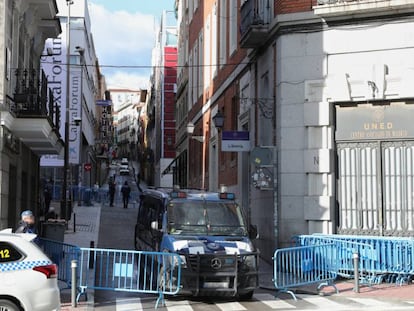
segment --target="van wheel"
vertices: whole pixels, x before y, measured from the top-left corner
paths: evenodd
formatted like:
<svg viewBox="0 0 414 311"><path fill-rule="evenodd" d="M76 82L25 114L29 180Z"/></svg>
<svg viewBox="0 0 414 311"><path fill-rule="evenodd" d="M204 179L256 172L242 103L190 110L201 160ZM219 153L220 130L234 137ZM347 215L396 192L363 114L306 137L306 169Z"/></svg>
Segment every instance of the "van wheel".
<svg viewBox="0 0 414 311"><path fill-rule="evenodd" d="M249 292L242 294L241 294L238 296L239 300L243 301L247 300L251 300L253 296L254 292L255 291L249 291Z"/></svg>
<svg viewBox="0 0 414 311"><path fill-rule="evenodd" d="M9 311L21 311L21 308L11 301L9 300L4 299L0 299L0 310Z"/></svg>

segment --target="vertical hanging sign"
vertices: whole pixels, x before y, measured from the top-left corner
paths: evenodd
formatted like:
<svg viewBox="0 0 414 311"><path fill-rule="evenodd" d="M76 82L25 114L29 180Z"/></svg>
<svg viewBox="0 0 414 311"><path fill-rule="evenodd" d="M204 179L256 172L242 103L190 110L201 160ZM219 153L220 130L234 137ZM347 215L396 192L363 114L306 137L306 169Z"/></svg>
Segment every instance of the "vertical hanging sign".
<svg viewBox="0 0 414 311"><path fill-rule="evenodd" d="M70 90L67 95L69 98L69 163L74 164L80 164L80 153L81 131L81 125L74 121L77 119L81 119L82 92L81 82L81 68L77 66L72 66L70 73Z"/></svg>

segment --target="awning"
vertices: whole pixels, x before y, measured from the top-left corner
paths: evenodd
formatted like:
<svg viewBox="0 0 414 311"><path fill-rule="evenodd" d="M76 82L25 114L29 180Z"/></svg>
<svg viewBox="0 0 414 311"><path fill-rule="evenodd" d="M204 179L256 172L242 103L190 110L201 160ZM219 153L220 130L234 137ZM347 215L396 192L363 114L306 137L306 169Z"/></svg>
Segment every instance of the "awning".
<svg viewBox="0 0 414 311"><path fill-rule="evenodd" d="M178 165L176 165L178 160L185 152L185 151L181 153L179 154L181 155L179 155L172 160L172 161L166 168L162 173L162 175L171 174L173 173L173 169Z"/></svg>

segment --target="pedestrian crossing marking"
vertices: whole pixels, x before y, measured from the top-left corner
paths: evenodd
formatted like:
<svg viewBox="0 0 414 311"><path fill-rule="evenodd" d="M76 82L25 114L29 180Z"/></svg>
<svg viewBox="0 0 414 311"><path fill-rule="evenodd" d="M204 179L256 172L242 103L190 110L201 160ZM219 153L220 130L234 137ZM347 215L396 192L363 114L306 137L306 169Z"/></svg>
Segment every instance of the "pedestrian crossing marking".
<svg viewBox="0 0 414 311"><path fill-rule="evenodd" d="M351 298L347 298L364 306L370 306L383 307L387 307L391 306L391 304L387 302L371 298L359 298L349 297Z"/></svg>
<svg viewBox="0 0 414 311"><path fill-rule="evenodd" d="M190 306L190 302L187 300L165 300L166 307L167 307L169 311L191 311L194 309Z"/></svg>
<svg viewBox="0 0 414 311"><path fill-rule="evenodd" d="M254 297L256 299L262 303L275 310L280 309L284 310L287 309L295 309L296 307L288 303L283 300L276 298L272 295L268 294L255 294Z"/></svg>
<svg viewBox="0 0 414 311"><path fill-rule="evenodd" d="M139 298L128 299L124 298L117 298L116 301L116 311L140 311L144 310L142 306L141 301Z"/></svg>
<svg viewBox="0 0 414 311"><path fill-rule="evenodd" d="M240 311L247 310L243 305L237 302L227 302L225 303L217 303L216 305L220 310L225 311Z"/></svg>
<svg viewBox="0 0 414 311"><path fill-rule="evenodd" d="M224 301L214 302L209 308L214 305L213 309L224 311L242 311L251 310L253 305L253 310L260 310L264 308L264 305L271 310L293 310L291 311L300 310L338 311L361 310L381 311L402 310L412 310L414 302L409 300L395 302L372 298L348 297L337 300L329 297L322 297L311 295L300 295L298 301L280 299L269 293L258 293L254 295L254 299L246 304L244 302L230 301ZM202 302L200 306L199 303L191 300L172 299L165 299L165 308L162 303L158 306L169 311L183 311L206 310ZM134 297L128 298L124 297L116 298L116 306L115 311L144 311L148 309L147 303L141 298ZM309 305L302 304L307 302Z"/></svg>
<svg viewBox="0 0 414 311"><path fill-rule="evenodd" d="M349 309L349 306L346 306L342 304L326 298L327 297L312 296L308 295L304 295L300 297L300 299L316 306L320 309L326 308L329 309L338 310Z"/></svg>

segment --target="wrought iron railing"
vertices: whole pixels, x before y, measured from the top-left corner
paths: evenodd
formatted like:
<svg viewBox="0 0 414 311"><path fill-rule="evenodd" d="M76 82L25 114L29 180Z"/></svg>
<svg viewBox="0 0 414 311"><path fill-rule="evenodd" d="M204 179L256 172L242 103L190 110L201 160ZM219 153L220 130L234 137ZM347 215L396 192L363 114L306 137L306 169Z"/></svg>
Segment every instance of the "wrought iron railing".
<svg viewBox="0 0 414 311"><path fill-rule="evenodd" d="M269 0L248 0L243 3L241 9L241 23L240 28L241 36L245 35L250 28L254 26L264 25L268 25L270 22L270 16L271 16Z"/></svg>
<svg viewBox="0 0 414 311"><path fill-rule="evenodd" d="M10 104L10 110L18 117L35 117L48 118L53 125L57 130L60 126L60 108L54 99L53 92L48 86L48 82L45 74L43 70L39 71L32 69L16 69L15 74L14 92L12 101Z"/></svg>

